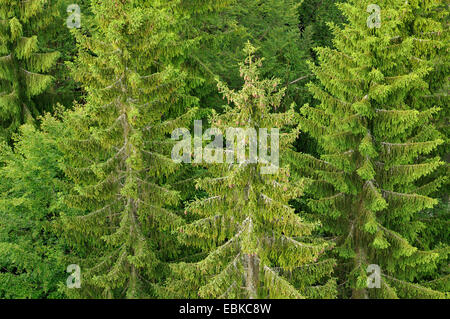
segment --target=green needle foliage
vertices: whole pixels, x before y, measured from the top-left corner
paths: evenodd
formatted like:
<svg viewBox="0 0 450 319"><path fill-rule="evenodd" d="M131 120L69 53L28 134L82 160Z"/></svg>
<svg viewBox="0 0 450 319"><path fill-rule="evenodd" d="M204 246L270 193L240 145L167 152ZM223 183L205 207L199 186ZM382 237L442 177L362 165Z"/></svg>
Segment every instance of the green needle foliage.
<svg viewBox="0 0 450 319"><path fill-rule="evenodd" d="M305 96L307 92L302 85L306 83L311 75L306 63L309 56L312 45L309 32L305 32L305 36L301 37L299 26L299 10L302 0L247 0L245 1L235 1L225 7L218 13L211 14L200 18L196 29L202 36L202 42L192 56L193 62L206 79L206 83L197 94L202 98L202 102L208 107L216 107L220 101L220 97L217 93L215 77L219 76L222 81L229 83L230 88L238 89L243 83L235 66L245 58L241 49L248 40L260 48L261 54L267 59L261 70L262 75L269 77L274 76L280 79L280 84L287 87L286 96L281 107L283 109L288 109L293 100L299 105L306 103Z"/></svg>
<svg viewBox="0 0 450 319"><path fill-rule="evenodd" d="M449 54L449 3L441 0L0 0L0 298L446 298L450 298L449 155ZM81 25L73 27L67 11L69 5L80 6ZM209 121L199 140L194 119ZM380 8L380 25L374 25L376 14L367 8ZM182 145L184 163L173 158ZM76 266L81 270L81 287L71 285L78 282ZM183 141L171 139L182 129ZM185 131L195 131L193 140ZM233 158L245 154L246 159Z"/></svg>
<svg viewBox="0 0 450 319"><path fill-rule="evenodd" d="M0 5L0 139L9 140L12 133L16 131L21 124L27 122L31 123L42 113L43 109L36 99L41 94L49 88L54 78L46 73L54 66L60 55L58 51L42 47L42 39L40 35L46 32L58 13L56 1L42 0L27 1L13 0L1 0Z"/></svg>
<svg viewBox="0 0 450 319"><path fill-rule="evenodd" d="M344 23L344 18L341 12L338 8L336 4L344 2L346 0L330 0L326 1L318 0L303 0L299 9L299 14L300 28L303 32L309 28L312 34L313 44L314 47L319 46L326 46L331 47L333 38L327 23L332 22L340 24ZM315 57L314 51L310 53Z"/></svg>
<svg viewBox="0 0 450 319"><path fill-rule="evenodd" d="M311 68L322 85L309 84L309 89L321 103L315 108L304 106L301 111L301 128L317 140L323 151L319 159L306 154L293 154L291 158L303 175L311 177L314 181L307 190L311 197L309 207L323 222L325 231L337 237L337 248L335 252L339 258L338 268L345 297L362 298L370 297L379 298L442 298L445 294L416 284L417 278L422 274L434 270L438 262L448 254L448 249L444 248L428 251L419 251L413 244L424 225L413 218L416 214L437 204L437 200L429 196L442 184L443 178L437 178L421 184L416 182L421 178L430 174L443 164L439 157L424 157L444 142L441 135L433 125L432 118L440 109L432 108L417 110L414 106L428 91L427 76L432 69L432 63L424 58L419 59L414 55L418 36L408 33L406 22L417 1L377 1L382 10L382 24L380 28L368 28L366 10L371 1L352 1L339 5L349 22L342 28L331 25L335 36L334 44L336 49L318 48L319 65ZM367 289L367 266L371 264L380 265L381 273L381 288ZM427 2L431 9L433 1Z"/></svg>
<svg viewBox="0 0 450 319"><path fill-rule="evenodd" d="M54 230L51 223L58 219L61 212L70 215L77 213L62 202L62 197L69 192L65 179L59 163L63 155L58 146L60 137L64 135L64 126L49 116L43 123L40 132L30 124L22 126L13 150L5 142L0 147L0 298L59 298L64 297L58 289L59 285L64 282L68 276L65 272L67 265L62 264L62 254L67 246Z"/></svg>
<svg viewBox="0 0 450 319"><path fill-rule="evenodd" d="M264 174L263 167L269 164L254 163L248 157L243 163L219 163L208 166L209 176L198 181L197 187L206 191L209 197L196 199L186 208L186 214L192 214L198 217L195 221L179 228L178 233L179 240L186 245L196 247L207 254L206 258L193 263L177 263L172 266L173 275L166 288L172 296L211 298L301 298L314 297L333 298L336 293L335 281L329 277L335 263L332 259L317 260L330 244L319 238L311 238L312 231L317 226L302 219L289 204L289 200L302 195L305 181L289 182L289 167L282 166L272 174ZM283 114L275 111L280 107L286 88L278 89L281 80L275 79L270 80L260 78L261 59L254 58L255 49L248 43L244 51L246 58L240 65L241 77L245 80L242 89L238 91L231 90L222 82L218 83L219 90L229 102L223 114L212 116L212 126L224 131L229 127L267 129L281 128L279 146L280 152L286 151L297 136L299 131L295 128L295 117L293 108ZM234 142L248 144L249 136L239 135ZM269 145L270 152L275 152L272 135Z"/></svg>
<svg viewBox="0 0 450 319"><path fill-rule="evenodd" d="M443 134L445 142L427 156L431 158L440 155L446 163L435 170L430 176L420 179L418 183L424 183L446 175L443 186L432 194L440 200L439 206L422 212L416 216L417 221L424 224L421 234L420 240L416 240L418 247L426 249L433 249L448 246L450 242L449 211L449 199L448 186L450 181L448 177L449 161L450 160L448 139L449 135L449 85L448 76L450 68L449 49L449 20L448 1L437 0L429 2L425 1L416 1L411 3L412 7L407 20L408 25L407 32L411 32L416 36L414 53L416 57L428 60L432 63L432 69L426 77L429 92L425 94L414 103L415 108L422 110L439 107L440 111L433 119L434 126ZM424 284L436 287L443 291L450 291L449 268L449 259L442 256L438 268L423 275ZM431 279L431 283L425 283Z"/></svg>
<svg viewBox="0 0 450 319"><path fill-rule="evenodd" d="M448 55L450 39L449 30L449 19L448 2L441 0L433 1L410 1L411 8L405 19L407 26L405 32L415 36L415 49L414 53L416 57L431 61L433 67L426 78L428 85L429 93L423 96L416 104L416 108L420 108L424 109L438 106L441 108L437 123L438 129L448 137L449 99L448 95L449 87L448 74L450 67L450 60Z"/></svg>
<svg viewBox="0 0 450 319"><path fill-rule="evenodd" d="M72 67L74 76L88 93L86 105L68 114L66 122L73 136L66 146L67 163L66 172L75 183L74 194L67 199L70 204L85 210L87 215L65 219L65 230L78 246L84 248L80 253L84 258L80 263L83 276L83 287L75 293L85 297L129 298L154 296L152 286L162 274L158 269L163 259L174 254L174 244L169 231L180 223L181 219L166 208L176 204L179 199L178 193L165 184L166 177L175 171L177 165L169 159L171 144L166 142L165 135L184 123L188 118L168 119L167 115L171 109L186 103L192 104L193 98L185 95L184 84L185 74L170 63L171 58L182 54L185 44L177 37L175 15L171 13L175 4L151 3L144 1L124 1L92 1L91 8L97 28L89 37L78 32L79 54Z"/></svg>

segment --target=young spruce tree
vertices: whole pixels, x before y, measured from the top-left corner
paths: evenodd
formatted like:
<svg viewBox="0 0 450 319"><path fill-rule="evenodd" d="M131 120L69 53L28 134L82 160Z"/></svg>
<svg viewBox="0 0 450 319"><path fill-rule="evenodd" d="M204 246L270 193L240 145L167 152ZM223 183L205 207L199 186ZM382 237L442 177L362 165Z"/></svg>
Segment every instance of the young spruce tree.
<svg viewBox="0 0 450 319"><path fill-rule="evenodd" d="M309 201L310 208L319 215L327 231L337 238L338 272L343 289L343 297L369 298L437 298L444 297L444 293L416 284L419 274L435 269L438 259L449 252L445 249L430 251L421 251L412 245L423 225L413 219L418 212L436 205L437 200L428 196L442 183L441 179L433 179L424 184L417 185L417 179L428 175L438 168L442 163L439 157L424 157L443 143L441 135L432 123L432 118L438 111L437 107L417 110L415 103L429 89L425 79L431 68L431 63L424 58L418 59L414 54L418 35L412 36L405 33L405 18L411 11L415 1L376 1L381 10L381 27L368 28L366 11L372 1L351 0L340 6L349 22L342 28L332 26L335 37L334 44L336 49L318 48L319 66L312 66L313 72L321 82L321 86L310 84L309 89L321 103L315 108L304 106L302 110L301 128L316 139L324 152L319 159L306 154L292 155L301 173L315 179L306 191L314 198ZM376 273L369 278L368 266L372 264L379 266L381 270L379 288L368 289L368 280L377 286Z"/></svg>
<svg viewBox="0 0 450 319"><path fill-rule="evenodd" d="M293 108L284 113L276 113L286 89L277 89L281 82L277 79L260 79L261 60L254 57L255 49L248 43L244 50L246 58L240 66L241 77L245 80L242 89L238 91L231 90L222 82L218 83L219 90L229 102L222 115L213 114L211 125L225 133L229 128L254 129L259 136L259 162L254 161L249 155L243 162L231 163L224 158L235 154L228 146L245 144L247 153L256 142L256 136L251 134L226 135L228 147L223 153L219 147L212 156L220 161L207 166L211 176L199 180L197 186L207 192L208 197L197 199L188 206L185 213L195 215L197 220L178 229L179 239L186 245L196 247L208 255L198 262L172 264L174 276L166 285L170 296L197 298L333 298L336 293L335 281L329 277L335 263L333 259L317 260L330 244L320 239L314 239L310 236L316 225L303 220L289 205L289 200L302 195L304 181L290 183L289 167L281 166L271 174L265 174L264 169L268 164L261 162L266 145L272 156L279 146L280 153L288 149L299 133L297 129L292 129L295 125L295 116ZM264 143L264 133L259 129L266 129L270 136L270 142ZM215 131L216 140L222 138L221 132ZM272 135L279 128L279 145L277 146L278 135ZM205 147L205 153L212 151Z"/></svg>

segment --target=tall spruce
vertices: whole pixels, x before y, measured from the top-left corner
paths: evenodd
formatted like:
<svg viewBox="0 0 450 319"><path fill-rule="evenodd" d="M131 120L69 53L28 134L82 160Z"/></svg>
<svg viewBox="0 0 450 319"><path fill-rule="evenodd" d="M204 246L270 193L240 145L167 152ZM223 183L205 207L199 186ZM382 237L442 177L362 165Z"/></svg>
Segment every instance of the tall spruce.
<svg viewBox="0 0 450 319"><path fill-rule="evenodd" d="M0 4L0 139L10 140L12 133L16 131L23 122L32 122L44 111L42 105L35 99L49 88L53 80L52 76L46 73L54 66L60 55L56 49L42 47L42 38L45 33L58 14L57 1L41 0L30 1L10 0L2 0Z"/></svg>
<svg viewBox="0 0 450 319"><path fill-rule="evenodd" d="M304 221L289 205L289 200L302 194L304 181L290 183L289 167L282 166L271 174L264 174L264 164L261 160L265 147L261 143L261 129L267 129L271 140L266 145L273 155L276 150L275 137L271 132L279 127L279 149L281 153L288 148L298 135L293 107L286 113L277 112L287 88L279 89L280 79L260 79L261 59L254 58L255 49L248 43L244 51L246 58L240 65L241 77L245 80L242 89L238 91L230 90L226 84L219 82L218 89L229 102L221 115L214 114L211 120L212 127L220 129L232 144L226 146L244 143L248 152L251 135L238 134L236 138L226 134L227 128L255 129L259 136L259 161L255 162L248 156L244 162L231 164L224 158L222 162L208 165L210 176L199 180L197 186L209 195L189 203L185 214L195 216L196 220L178 229L178 237L185 245L195 247L208 255L197 262L172 264L173 275L166 286L169 296L199 298L334 298L336 291L335 281L329 277L334 265L334 259L318 259L329 245L326 241L310 236L317 225ZM236 151L228 148L222 153L226 157ZM220 139L222 134L216 130L215 137ZM213 155L221 157L220 149Z"/></svg>
<svg viewBox="0 0 450 319"><path fill-rule="evenodd" d="M414 54L417 41L421 41L418 34L412 35L407 28L407 19L417 1L379 1L382 23L380 28L368 28L367 21L369 15L366 11L371 1L352 1L339 5L349 22L342 28L331 25L335 37L334 44L336 49L318 48L319 66L311 66L321 85L309 84L310 90L321 103L315 109L306 105L302 109L301 129L307 132L316 139L323 150L319 159L307 154L293 154L292 159L303 174L315 180L306 191L310 194L309 206L322 220L326 231L337 238L338 272L343 289L341 297L366 298L442 298L445 294L417 284L420 275L436 268L437 261L449 252L446 248L427 251L420 251L413 245L424 225L413 218L419 212L437 205L437 200L428 196L442 184L442 178L433 179L424 184L416 183L420 178L428 175L443 164L438 156L432 158L424 157L443 143L442 136L432 123L433 116L438 112L438 108L416 109L415 102L428 92L427 76L432 69L432 63L423 57L419 60ZM381 268L381 288L368 289L367 281L369 274L366 269L373 263ZM432 6L433 1L427 3Z"/></svg>
<svg viewBox="0 0 450 319"><path fill-rule="evenodd" d="M178 165L170 160L171 143L166 138L174 128L185 125L191 113L173 119L169 116L196 103L196 99L188 94L185 81L187 75L177 64L187 46L191 44L190 39L180 39L178 20L182 18L179 1L126 1L108 0L91 2L92 22L96 27L89 36L77 32L77 38L80 49L76 61L72 66L73 74L87 92L86 104L67 114L66 124L72 135L65 148L66 158L66 172L75 183L74 193L67 199L70 204L85 210L87 214L74 218L64 218L63 235L73 240L73 248L77 253L82 273L82 289L71 291L72 295L85 297L132 298L155 297L154 284L160 281L164 274L163 261L176 254L177 245L170 231L181 224L181 218L170 209L177 204L180 195L167 184L167 179L176 169Z"/></svg>
<svg viewBox="0 0 450 319"><path fill-rule="evenodd" d="M414 36L415 49L414 53L416 57L431 61L432 68L426 78L428 85L429 93L423 96L416 102L416 107L424 109L438 106L441 108L436 127L448 137L449 99L448 95L449 87L448 75L450 67L450 61L448 54L450 37L449 32L449 11L448 2L442 0L428 1L417 1L408 1L412 8L405 17L406 28L403 33L410 34ZM441 150L441 154L445 154L445 150ZM399 33L399 38L404 34Z"/></svg>

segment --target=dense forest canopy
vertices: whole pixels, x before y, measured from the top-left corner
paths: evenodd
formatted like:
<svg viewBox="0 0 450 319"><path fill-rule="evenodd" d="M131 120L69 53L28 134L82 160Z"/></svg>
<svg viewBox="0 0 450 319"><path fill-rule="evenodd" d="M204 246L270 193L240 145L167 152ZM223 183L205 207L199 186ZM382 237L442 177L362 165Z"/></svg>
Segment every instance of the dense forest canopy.
<svg viewBox="0 0 450 319"><path fill-rule="evenodd" d="M295 299L400 298L448 299L450 295L449 164L449 3L441 0L0 0L0 299L129 298L291 298Z"/></svg>

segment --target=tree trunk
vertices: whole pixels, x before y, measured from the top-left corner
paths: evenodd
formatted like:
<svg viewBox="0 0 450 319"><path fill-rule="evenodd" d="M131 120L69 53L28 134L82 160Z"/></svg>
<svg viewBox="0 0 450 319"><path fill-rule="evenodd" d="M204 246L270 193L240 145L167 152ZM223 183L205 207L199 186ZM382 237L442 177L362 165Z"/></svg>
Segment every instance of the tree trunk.
<svg viewBox="0 0 450 319"><path fill-rule="evenodd" d="M249 255L246 255L247 262L246 283L246 287L248 292L249 298L250 299L256 299L258 298L258 294L259 272L259 262L257 256L248 254Z"/></svg>

